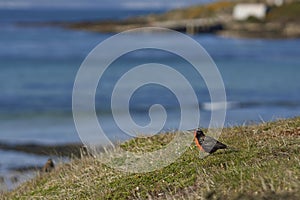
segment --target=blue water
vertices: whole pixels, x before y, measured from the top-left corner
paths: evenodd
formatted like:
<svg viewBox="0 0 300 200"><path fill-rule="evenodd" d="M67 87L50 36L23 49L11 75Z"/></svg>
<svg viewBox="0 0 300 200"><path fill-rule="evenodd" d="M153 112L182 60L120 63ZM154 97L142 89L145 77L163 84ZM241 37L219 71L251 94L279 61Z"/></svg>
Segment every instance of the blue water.
<svg viewBox="0 0 300 200"><path fill-rule="evenodd" d="M0 130L0 141L12 143L37 143L50 144L79 142L80 140L76 132L72 116L72 91L76 73L87 54L100 42L112 35L62 29L57 27L46 27L20 26L20 22L74 21L124 18L135 15L162 11L132 10L97 11L96 9L91 11L77 9L52 11L54 10L11 10L0 10ZM300 85L299 81L300 67L300 39L285 40L239 39L232 39L224 38L213 35L190 36L200 43L208 52L216 63L224 81L227 95L227 100L234 105L227 110L225 125L236 125L251 122L257 122L274 120L278 118L286 118L300 115ZM146 51L135 55L124 61L122 66L144 63L150 58L165 63L178 65L182 62L171 55L158 52ZM0 164L0 174L12 165L11 159L22 154L9 152L1 151ZM160 96L164 94L170 98L172 94L162 93L159 89L158 92L144 97L146 106L154 102ZM204 84L197 91L204 106L210 99ZM202 125L206 127L210 117L210 111L204 108L201 112ZM119 77L120 70L112 70L108 76L107 82L112 81ZM176 101L161 102L172 108L177 106ZM131 109L138 114L143 105L137 104ZM108 130L113 127L110 123L106 124ZM194 73L183 69L189 76ZM38 158L39 164L42 164L45 160ZM104 109L98 108L99 113L107 111ZM175 118L171 113L170 119Z"/></svg>

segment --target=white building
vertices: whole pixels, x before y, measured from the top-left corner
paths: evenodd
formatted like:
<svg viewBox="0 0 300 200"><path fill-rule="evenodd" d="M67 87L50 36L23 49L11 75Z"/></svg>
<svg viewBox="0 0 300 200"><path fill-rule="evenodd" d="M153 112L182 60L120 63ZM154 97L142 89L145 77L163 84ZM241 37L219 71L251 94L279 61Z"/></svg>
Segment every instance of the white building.
<svg viewBox="0 0 300 200"><path fill-rule="evenodd" d="M253 17L255 17L259 19L264 19L266 15L267 10L267 6L266 5L261 3L253 4L242 4L242 3L236 5L233 10L233 18L236 20L245 20L252 16Z"/></svg>

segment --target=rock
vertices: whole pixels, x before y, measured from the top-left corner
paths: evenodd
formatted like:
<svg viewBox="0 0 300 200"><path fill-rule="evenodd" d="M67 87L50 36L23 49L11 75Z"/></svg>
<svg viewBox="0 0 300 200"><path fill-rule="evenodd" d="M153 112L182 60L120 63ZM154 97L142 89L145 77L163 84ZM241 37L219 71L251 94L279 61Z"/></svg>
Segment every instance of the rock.
<svg viewBox="0 0 300 200"><path fill-rule="evenodd" d="M43 172L50 172L55 169L55 167L54 163L52 159L48 159L48 160L45 164L42 169Z"/></svg>
<svg viewBox="0 0 300 200"><path fill-rule="evenodd" d="M300 24L292 23L290 23L286 25L283 31L286 36L286 37L293 38L300 37Z"/></svg>

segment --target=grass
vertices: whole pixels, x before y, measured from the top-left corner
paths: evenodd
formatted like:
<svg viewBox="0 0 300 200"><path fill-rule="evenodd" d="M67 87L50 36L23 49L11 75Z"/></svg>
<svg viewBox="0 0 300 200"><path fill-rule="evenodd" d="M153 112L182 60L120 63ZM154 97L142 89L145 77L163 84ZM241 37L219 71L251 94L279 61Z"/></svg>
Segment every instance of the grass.
<svg viewBox="0 0 300 200"><path fill-rule="evenodd" d="M198 5L185 8L171 10L163 14L157 15L152 15L151 19L155 21L174 20L189 19L202 18L206 18L219 16L223 14L231 15L233 11L234 6L240 2L236 1L218 1L202 5ZM292 22L299 23L300 21L299 15L300 11L300 2L294 1L296 2L286 3L279 7L275 6L270 7L265 20L254 19L250 19L250 22L274 22L283 23Z"/></svg>
<svg viewBox="0 0 300 200"><path fill-rule="evenodd" d="M153 15L152 18L153 21L175 20L201 18L214 17L220 14L221 13L231 13L233 8L236 3L235 2L227 1L218 1L220 2L215 2L202 5L187 7L188 8L175 9L159 15Z"/></svg>
<svg viewBox="0 0 300 200"><path fill-rule="evenodd" d="M266 17L266 21L271 22L276 22L285 23L289 22L300 23L300 17L299 19L300 11L300 2L293 2L291 3L283 4L283 5L279 7L275 7L271 8Z"/></svg>
<svg viewBox="0 0 300 200"><path fill-rule="evenodd" d="M128 173L115 170L103 164L97 159L90 157L75 159L70 163L60 166L53 172L42 175L22 185L13 191L0 195L0 199L26 199L30 198L43 199L168 199L300 199L300 160L299 156L300 150L300 117L255 125L243 126L237 126L224 129L219 140L239 150L235 151L229 150L219 151L202 159L199 158L199 151L193 143L182 156L169 166L152 172L142 173ZM129 141L120 145L125 150L136 152L154 151L166 145L174 138L174 134L169 133L154 136L150 138L140 138Z"/></svg>

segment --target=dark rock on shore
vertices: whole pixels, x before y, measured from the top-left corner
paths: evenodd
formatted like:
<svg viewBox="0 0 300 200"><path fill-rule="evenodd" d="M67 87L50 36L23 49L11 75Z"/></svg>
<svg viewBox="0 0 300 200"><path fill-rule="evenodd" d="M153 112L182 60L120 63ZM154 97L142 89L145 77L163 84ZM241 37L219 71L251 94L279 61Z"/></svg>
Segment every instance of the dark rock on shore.
<svg viewBox="0 0 300 200"><path fill-rule="evenodd" d="M83 150L83 145L81 144L70 144L50 145L30 144L9 144L2 142L0 142L0 149L3 150L8 150L17 151L34 154L41 155L46 155L63 156L72 157L72 156L76 157L80 157Z"/></svg>
<svg viewBox="0 0 300 200"><path fill-rule="evenodd" d="M135 19L137 20L129 19L131 20L126 20L116 21L112 20L110 21L90 22L78 22L70 23L66 24L66 23L61 24L62 27L71 29L82 30L97 32L108 33L114 33L121 32L126 30L140 27L144 26L149 23L144 20L143 20Z"/></svg>
<svg viewBox="0 0 300 200"><path fill-rule="evenodd" d="M252 38L296 38L300 37L300 24L290 23L282 24L284 23L272 23L274 22L266 23L262 23L232 22L234 23L226 24L224 30L218 32L218 34L223 36L230 37Z"/></svg>

